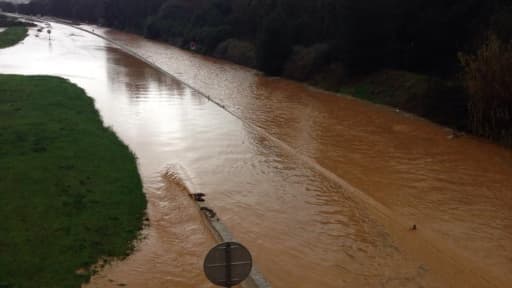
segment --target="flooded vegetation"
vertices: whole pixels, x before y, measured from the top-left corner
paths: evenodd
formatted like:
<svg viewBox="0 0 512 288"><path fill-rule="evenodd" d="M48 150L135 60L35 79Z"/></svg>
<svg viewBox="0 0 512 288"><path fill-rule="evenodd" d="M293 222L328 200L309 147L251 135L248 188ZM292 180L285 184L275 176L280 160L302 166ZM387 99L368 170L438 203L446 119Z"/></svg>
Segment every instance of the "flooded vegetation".
<svg viewBox="0 0 512 288"><path fill-rule="evenodd" d="M32 29L24 44L0 51L0 73L54 75L64 77L81 87L93 98L103 120L135 153L148 202L147 212L149 224L131 256L108 265L94 277L87 287L211 287L202 272L202 259L214 243L188 193L203 193L237 239L252 251L256 266L275 287L509 287L512 280L508 272L512 269L512 151L470 136L454 137L450 130L393 109L322 91L288 80L266 77L253 70L184 51L134 35L86 25L81 27L120 44L122 48L81 30L53 23L52 41L35 37L36 31Z"/></svg>

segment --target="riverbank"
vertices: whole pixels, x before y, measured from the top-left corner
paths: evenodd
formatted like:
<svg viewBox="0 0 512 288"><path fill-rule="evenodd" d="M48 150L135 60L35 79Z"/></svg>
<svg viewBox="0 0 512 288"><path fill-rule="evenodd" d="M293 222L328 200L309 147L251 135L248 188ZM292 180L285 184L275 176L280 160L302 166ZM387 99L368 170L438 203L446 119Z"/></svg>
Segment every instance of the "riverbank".
<svg viewBox="0 0 512 288"><path fill-rule="evenodd" d="M428 76L405 71L393 70L383 70L365 76L354 79L344 84L331 87L326 87L321 83L317 83L322 87L328 90L339 93L352 95L354 97L375 103L392 107L399 110L414 114L434 122L453 129L467 131L468 115L467 106L468 100L468 96L461 83L433 78Z"/></svg>
<svg viewBox="0 0 512 288"><path fill-rule="evenodd" d="M78 287L89 279L94 272L91 268L102 257L124 257L132 248L133 242L141 228L146 202L134 156L110 129L104 127L91 99L77 86L61 78L46 76L28 76L0 75L0 155L0 170L5 171L0 177L0 212L2 237L0 241L0 282L8 287Z"/></svg>
<svg viewBox="0 0 512 288"><path fill-rule="evenodd" d="M476 99L480 99L480 95L473 95L468 89L468 84L473 85L464 80L467 71L445 78L403 70L389 69L382 69L371 72L353 75L348 74L343 64L326 62L320 48L300 48L305 51L294 53L286 61L284 71L279 77L296 81L327 91L351 96L366 101L390 107L399 111L410 113L448 128L452 130L454 135L470 134L506 147L512 147L509 121L510 101L498 98L495 106L485 107L481 112L486 117L477 118L471 110L471 106ZM231 45L225 48L224 42L218 45L227 53L218 53L219 49L214 53L200 53L212 57L219 58L240 65L254 69L255 54L247 51L254 51L255 47L246 41L239 45ZM490 81L485 81L486 74L481 76L479 84L483 87L489 87L501 91L504 86L500 88ZM182 49L192 50L188 47L171 42L171 44ZM491 94L487 98L492 99L500 93ZM497 114L500 120L492 120ZM235 44L237 39L228 39ZM498 76L507 77L505 73ZM475 126L484 128L477 130ZM506 80L499 83L508 83ZM487 71L492 69L483 68Z"/></svg>
<svg viewBox="0 0 512 288"><path fill-rule="evenodd" d="M0 49L2 48L6 48L14 45L18 43L27 37L28 29L25 27L13 26L15 27L9 27L5 30L1 32L0 33Z"/></svg>
<svg viewBox="0 0 512 288"><path fill-rule="evenodd" d="M28 28L26 27L34 26L34 24L29 22L21 22L14 18L1 14L0 15L0 27L3 27L4 29L0 31L0 49L9 47L14 45L24 40L28 35Z"/></svg>

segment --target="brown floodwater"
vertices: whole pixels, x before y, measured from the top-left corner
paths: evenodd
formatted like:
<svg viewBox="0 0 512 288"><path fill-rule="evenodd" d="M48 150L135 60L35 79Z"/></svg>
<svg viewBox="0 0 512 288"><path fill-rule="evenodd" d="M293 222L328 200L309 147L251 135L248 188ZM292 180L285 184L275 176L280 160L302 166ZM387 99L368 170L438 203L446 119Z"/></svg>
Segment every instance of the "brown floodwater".
<svg viewBox="0 0 512 288"><path fill-rule="evenodd" d="M149 224L132 255L121 261L115 261L93 277L89 287L116 287L122 283L130 287L212 287L202 274L202 259L214 242L187 192L202 192L236 238L251 250L257 266L274 287L510 287L512 283L512 179L512 152L496 145L468 136L450 140L450 131L424 120L380 106L310 88L301 84L277 78L267 78L250 69L190 53L130 34L84 26L130 49L159 67L155 68L90 33L53 23L52 42L32 29L29 37L15 47L0 50L0 73L61 75L82 87L93 98L102 118L136 154L148 201ZM419 228L415 231L407 230L413 223Z"/></svg>

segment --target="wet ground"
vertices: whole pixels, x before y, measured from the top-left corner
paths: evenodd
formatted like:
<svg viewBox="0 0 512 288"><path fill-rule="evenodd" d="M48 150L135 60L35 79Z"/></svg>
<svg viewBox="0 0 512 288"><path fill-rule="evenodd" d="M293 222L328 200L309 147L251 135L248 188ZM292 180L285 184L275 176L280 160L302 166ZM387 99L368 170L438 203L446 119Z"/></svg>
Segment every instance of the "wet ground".
<svg viewBox="0 0 512 288"><path fill-rule="evenodd" d="M60 75L81 86L92 97L103 119L137 155L149 203L148 212L150 224L133 255L108 267L92 279L91 287L104 287L125 284L131 287L210 287L202 272L202 259L214 242L200 219L197 209L187 196L188 191L205 193L212 206L238 239L252 251L257 266L275 287L507 287L511 286L512 251L512 153L508 150L469 136L450 140L450 131L426 121L383 107L319 91L291 81L264 77L253 70L185 52L167 45L124 33L85 26L131 49L174 76L170 76L91 34L53 23L52 42L46 37L36 37L34 28L23 44L0 51L0 73ZM414 224L418 225L416 231L407 230Z"/></svg>

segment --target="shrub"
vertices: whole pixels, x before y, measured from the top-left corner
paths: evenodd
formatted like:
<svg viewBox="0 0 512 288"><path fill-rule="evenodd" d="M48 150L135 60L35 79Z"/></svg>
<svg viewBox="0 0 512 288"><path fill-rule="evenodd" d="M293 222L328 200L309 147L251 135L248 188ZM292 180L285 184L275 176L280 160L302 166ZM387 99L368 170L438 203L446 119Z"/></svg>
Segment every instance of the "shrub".
<svg viewBox="0 0 512 288"><path fill-rule="evenodd" d="M309 47L304 47L298 46L294 48L292 53L285 65L283 74L287 77L301 81L308 79L311 75L323 65L327 62L330 47L326 44L316 44Z"/></svg>
<svg viewBox="0 0 512 288"><path fill-rule="evenodd" d="M492 18L491 21L491 31L497 35L498 39L504 41L510 41L512 38L512 5L499 10Z"/></svg>
<svg viewBox="0 0 512 288"><path fill-rule="evenodd" d="M215 50L214 55L216 57L222 58L239 64L244 65L251 67L256 67L256 48L252 43L244 41L237 39L231 38L219 44Z"/></svg>
<svg viewBox="0 0 512 288"><path fill-rule="evenodd" d="M232 35L231 27L227 26L221 26L219 27L204 27L197 30L192 34L194 39L198 41L204 48L203 53L209 53L214 51L216 46L227 39Z"/></svg>
<svg viewBox="0 0 512 288"><path fill-rule="evenodd" d="M262 30L260 31L257 43L257 61L258 67L264 72L270 75L277 75L281 74L284 65L292 49L292 45L284 14L280 11L276 11L264 21Z"/></svg>
<svg viewBox="0 0 512 288"><path fill-rule="evenodd" d="M500 40L494 35L490 35L487 41L479 50L475 55L470 55L460 54L459 58L464 68L463 76L466 88L470 96L468 105L469 119L469 128L476 134L500 141L510 145L512 144L512 42L505 43Z"/></svg>

